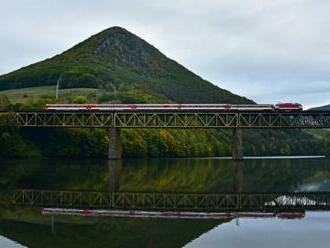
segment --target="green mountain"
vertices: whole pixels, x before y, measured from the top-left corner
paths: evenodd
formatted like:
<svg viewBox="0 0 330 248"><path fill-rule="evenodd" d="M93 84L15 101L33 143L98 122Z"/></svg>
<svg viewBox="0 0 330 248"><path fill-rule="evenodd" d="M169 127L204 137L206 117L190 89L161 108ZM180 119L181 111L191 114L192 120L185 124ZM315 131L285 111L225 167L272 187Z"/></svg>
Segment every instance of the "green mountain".
<svg viewBox="0 0 330 248"><path fill-rule="evenodd" d="M0 76L0 90L4 90L40 86L56 85L57 81L59 80L61 88L96 88L105 89L115 92L119 92L134 88L148 90L160 94L170 101L185 103L252 103L248 99L233 94L226 90L220 88L203 79L163 54L157 49L139 37L120 27L112 27L101 32L93 36L61 54L37 63L28 66L4 75Z"/></svg>

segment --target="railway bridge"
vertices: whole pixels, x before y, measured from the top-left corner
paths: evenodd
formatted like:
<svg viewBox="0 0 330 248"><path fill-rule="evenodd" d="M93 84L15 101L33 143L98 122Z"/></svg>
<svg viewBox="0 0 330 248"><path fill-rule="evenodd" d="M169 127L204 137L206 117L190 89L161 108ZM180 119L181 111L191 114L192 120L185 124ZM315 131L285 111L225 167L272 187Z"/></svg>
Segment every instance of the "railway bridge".
<svg viewBox="0 0 330 248"><path fill-rule="evenodd" d="M111 159L120 159L122 156L122 151L120 139L120 128L197 128L201 129L210 128L215 129L220 128L233 130L232 149L232 159L239 160L243 158L242 141L242 129L293 129L330 128L330 111L293 111L289 112L273 111L230 111L209 109L211 110L179 110L153 111L149 110L101 111L90 110L84 111L27 111L11 112L5 113L9 118L13 122L20 127L27 128L105 128L109 129L110 140L108 158Z"/></svg>

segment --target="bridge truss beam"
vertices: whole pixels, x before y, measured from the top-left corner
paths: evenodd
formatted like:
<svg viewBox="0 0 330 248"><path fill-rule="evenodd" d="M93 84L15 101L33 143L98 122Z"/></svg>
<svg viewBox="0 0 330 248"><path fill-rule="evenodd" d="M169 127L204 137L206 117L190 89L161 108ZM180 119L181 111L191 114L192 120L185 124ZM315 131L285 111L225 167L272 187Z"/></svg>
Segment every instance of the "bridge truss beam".
<svg viewBox="0 0 330 248"><path fill-rule="evenodd" d="M68 112L18 112L10 113L10 117L18 126L25 127L71 128L166 128L330 128L330 111L317 112L313 111L307 112L293 112L289 113L273 112L263 112L261 113L251 112L159 112Z"/></svg>

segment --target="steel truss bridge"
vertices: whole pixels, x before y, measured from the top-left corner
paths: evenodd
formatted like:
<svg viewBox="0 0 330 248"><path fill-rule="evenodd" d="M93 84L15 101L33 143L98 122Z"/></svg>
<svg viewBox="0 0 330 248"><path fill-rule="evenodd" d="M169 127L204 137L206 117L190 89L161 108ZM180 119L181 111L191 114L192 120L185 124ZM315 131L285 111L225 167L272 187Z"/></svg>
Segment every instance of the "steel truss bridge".
<svg viewBox="0 0 330 248"><path fill-rule="evenodd" d="M248 112L208 111L195 112L189 111L171 111L167 112L133 111L104 112L88 111L83 112L77 111L68 111L64 112L60 111L41 111L37 112L14 112L8 113L9 118L19 126L24 127L73 128L168 128L330 128L330 111L321 111L283 112Z"/></svg>
<svg viewBox="0 0 330 248"><path fill-rule="evenodd" d="M15 205L21 205L47 207L74 208L105 209L153 210L200 211L276 211L292 209L297 210L330 210L330 192L303 192L295 193L291 192L263 193L153 193L111 192L63 191L37 190L15 190L7 194L7 200Z"/></svg>

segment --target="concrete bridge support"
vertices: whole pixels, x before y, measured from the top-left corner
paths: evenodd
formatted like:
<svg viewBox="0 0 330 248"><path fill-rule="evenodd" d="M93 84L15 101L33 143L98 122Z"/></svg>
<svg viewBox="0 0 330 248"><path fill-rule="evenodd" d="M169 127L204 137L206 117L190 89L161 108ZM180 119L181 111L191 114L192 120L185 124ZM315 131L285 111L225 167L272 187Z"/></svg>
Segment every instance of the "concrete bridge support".
<svg viewBox="0 0 330 248"><path fill-rule="evenodd" d="M233 131L232 148L232 159L235 160L242 160L243 158L243 151L242 134L242 129L238 128L235 128Z"/></svg>
<svg viewBox="0 0 330 248"><path fill-rule="evenodd" d="M109 131L109 142L108 159L110 160L121 159L122 157L122 146L120 138L120 128L110 128Z"/></svg>

